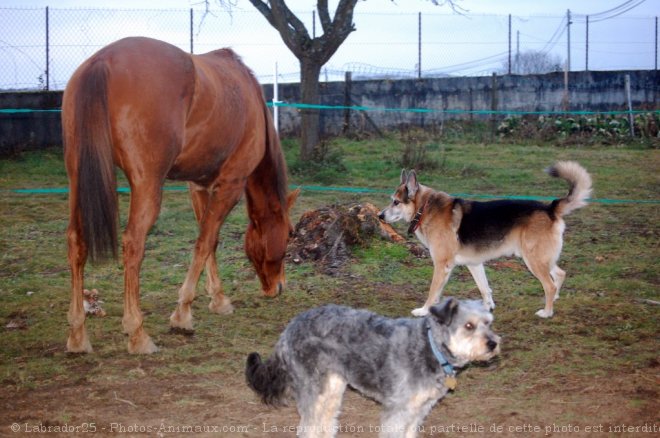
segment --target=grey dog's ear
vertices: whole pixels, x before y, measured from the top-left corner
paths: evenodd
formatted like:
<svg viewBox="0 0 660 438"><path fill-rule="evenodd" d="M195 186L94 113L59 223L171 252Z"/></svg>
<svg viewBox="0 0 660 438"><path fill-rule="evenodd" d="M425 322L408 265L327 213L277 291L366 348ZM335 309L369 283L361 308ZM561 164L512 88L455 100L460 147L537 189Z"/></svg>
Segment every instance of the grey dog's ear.
<svg viewBox="0 0 660 438"><path fill-rule="evenodd" d="M440 305L437 305L430 308L430 313L435 317L439 324L446 325L450 325L454 316L455 316L458 310L459 305L459 301L454 298L448 298L445 302Z"/></svg>

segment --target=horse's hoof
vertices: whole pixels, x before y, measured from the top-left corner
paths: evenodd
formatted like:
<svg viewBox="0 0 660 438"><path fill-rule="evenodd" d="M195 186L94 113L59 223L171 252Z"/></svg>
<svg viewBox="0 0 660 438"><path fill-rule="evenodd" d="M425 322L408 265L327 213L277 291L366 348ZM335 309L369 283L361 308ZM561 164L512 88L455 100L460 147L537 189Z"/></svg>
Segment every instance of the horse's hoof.
<svg viewBox="0 0 660 438"><path fill-rule="evenodd" d="M170 318L170 324L171 328L176 329L180 329L189 331L193 331L192 314L190 310L186 312L181 311L180 307L177 308L172 314Z"/></svg>
<svg viewBox="0 0 660 438"><path fill-rule="evenodd" d="M135 336L129 338L128 347L128 352L131 354L151 354L157 352L159 349L153 342L149 336L142 332L142 334Z"/></svg>
<svg viewBox="0 0 660 438"><path fill-rule="evenodd" d="M212 299L208 307L211 312L221 315L228 315L234 312L234 307L232 304L230 299L225 296L223 296L220 300Z"/></svg>
<svg viewBox="0 0 660 438"><path fill-rule="evenodd" d="M69 335L67 342L66 351L69 353L91 353L93 350L85 329L83 326L82 329L76 333L72 330Z"/></svg>

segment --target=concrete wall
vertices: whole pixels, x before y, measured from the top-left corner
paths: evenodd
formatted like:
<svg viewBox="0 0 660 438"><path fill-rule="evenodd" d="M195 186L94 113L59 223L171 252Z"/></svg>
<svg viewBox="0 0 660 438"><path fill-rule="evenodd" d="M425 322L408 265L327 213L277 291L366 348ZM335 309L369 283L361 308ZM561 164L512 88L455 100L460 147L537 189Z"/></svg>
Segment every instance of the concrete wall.
<svg viewBox="0 0 660 438"><path fill-rule="evenodd" d="M353 81L350 86L350 105L378 108L424 108L442 110L455 110L474 111L495 109L501 111L560 111L564 109L564 73L551 73L544 75L442 78L411 80L385 80ZM573 72L569 74L569 110L613 111L627 109L624 83L626 74L630 74L633 109L658 109L659 77L656 71L612 71L608 72ZM354 133L362 130L389 129L408 126L426 127L441 124L443 120L450 118L470 118L469 114L426 113L379 111L360 112L351 110L348 129ZM323 110L321 114L321 125L326 135L336 135L345 132L346 114L344 110ZM341 82L321 83L321 105L346 105L346 82ZM288 108L280 108L280 132L284 135L291 135L299 132L299 110ZM299 102L299 84L280 84L279 99L285 102ZM266 85L264 89L267 99L272 100L272 86ZM491 115L474 115L473 117L489 118Z"/></svg>
<svg viewBox="0 0 660 438"><path fill-rule="evenodd" d="M38 149L62 144L61 135L61 121L59 112L18 112L14 113L0 113L0 156L4 156L21 151ZM0 93L0 109L57 109L61 108L62 92L44 92Z"/></svg>
<svg viewBox="0 0 660 438"><path fill-rule="evenodd" d="M380 108L419 108L474 111L496 109L502 111L559 111L563 109L564 89L564 73L553 73L545 75L443 78L411 80L384 80L352 81L348 90L345 82L321 83L321 104L334 106L353 105ZM612 71L608 72L574 72L569 74L569 90L570 110L590 110L603 111L626 109L624 78L627 73L631 76L631 94L634 109L658 109L659 81L657 71ZM321 114L321 126L324 135L329 136L349 132L385 130L409 126L429 127L440 125L444 119L457 117L468 118L467 114L424 113L385 111L363 111L323 110ZM35 112L29 113L0 114L0 155L7 155L19 151L61 144L60 113ZM35 92L31 93L0 93L0 109L16 108L57 109L61 104L62 92ZM299 132L300 113L298 109L280 108L280 131L283 136L295 135ZM299 84L280 84L279 99L285 102L300 102ZM272 85L263 85L267 100L272 100ZM489 119L490 115L473 115Z"/></svg>

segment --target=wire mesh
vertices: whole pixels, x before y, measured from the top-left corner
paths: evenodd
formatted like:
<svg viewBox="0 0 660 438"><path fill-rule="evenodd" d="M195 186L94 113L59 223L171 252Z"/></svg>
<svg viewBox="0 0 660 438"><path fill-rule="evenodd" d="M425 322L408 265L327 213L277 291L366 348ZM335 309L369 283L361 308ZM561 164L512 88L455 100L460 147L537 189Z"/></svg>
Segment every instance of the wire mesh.
<svg viewBox="0 0 660 438"><path fill-rule="evenodd" d="M63 89L76 67L101 47L124 37L140 35L164 40L186 51L201 53L223 47L231 47L240 54L262 83L272 83L276 62L279 82L297 82L299 78L299 62L284 44L279 35L258 12L253 10L205 11L198 9L164 10L22 8L0 8L0 91L51 89ZM522 70L524 55L535 51L549 63L544 69L551 71L563 69L569 52L567 41L569 28L567 16L512 16L509 28L509 15L417 14L360 13L355 11L354 22L356 28L322 70L321 81L343 81L345 71L352 71L354 80L367 79L457 76L484 76L493 73L529 73ZM589 37L586 31L586 16L571 16L571 71L592 70L653 69L657 62L656 17L595 17L589 25ZM305 24L310 34L322 34L318 19L311 10L295 13Z"/></svg>

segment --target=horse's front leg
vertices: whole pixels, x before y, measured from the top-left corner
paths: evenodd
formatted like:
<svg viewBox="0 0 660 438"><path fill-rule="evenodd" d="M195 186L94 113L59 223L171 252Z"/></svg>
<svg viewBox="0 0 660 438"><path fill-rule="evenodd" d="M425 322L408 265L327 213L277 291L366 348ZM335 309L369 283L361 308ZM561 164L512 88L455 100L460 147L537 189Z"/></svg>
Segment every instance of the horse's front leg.
<svg viewBox="0 0 660 438"><path fill-rule="evenodd" d="M210 311L221 315L227 315L233 313L234 308L230 300L224 293L221 281L219 276L216 257L216 253L215 249L207 259L205 271L207 275L206 290L211 299L208 306Z"/></svg>
<svg viewBox="0 0 660 438"><path fill-rule="evenodd" d="M230 182L220 182L208 196L208 200L200 224L200 232L194 248L192 261L183 284L179 291L179 297L177 306L170 318L171 328L189 331L193 330L191 305L195 295L196 286L205 264L209 270L207 271L212 279L211 287L217 288L223 298L214 255L218 242L218 236L219 230L226 217L242 196L245 184L244 180L237 179ZM217 286L213 284L214 276L217 281Z"/></svg>
<svg viewBox="0 0 660 438"><path fill-rule="evenodd" d="M148 232L155 222L159 214L162 196L160 184L154 184L150 186L146 184L132 185L128 223L122 238L123 246L124 272L124 315L122 321L123 328L128 337L128 353L136 353L149 354L159 350L143 328L143 315L140 309L140 293L139 274L144 255L146 238Z"/></svg>
<svg viewBox="0 0 660 438"><path fill-rule="evenodd" d="M223 289L221 280L219 276L216 257L216 249L214 249L206 260L206 265L205 269L207 277L206 280L206 290L211 300L208 307L210 311L219 314L228 314L232 313L234 309L229 298L225 296ZM201 231L201 222L209 200L209 193L207 189L191 182L189 186L194 213Z"/></svg>

